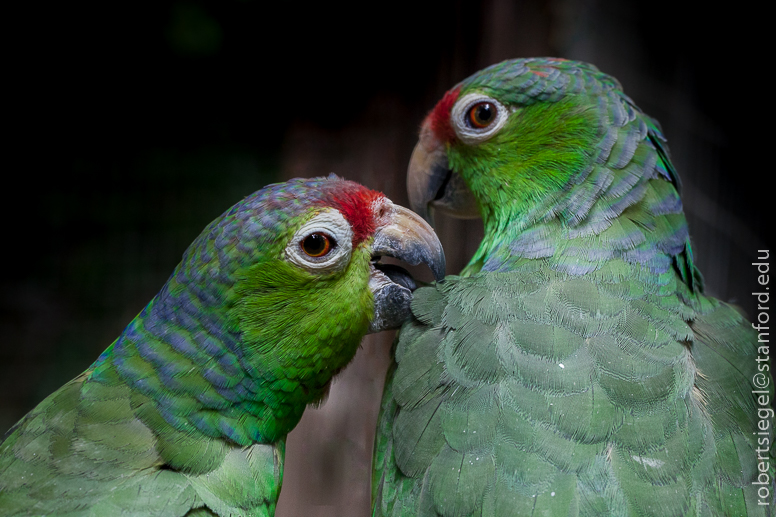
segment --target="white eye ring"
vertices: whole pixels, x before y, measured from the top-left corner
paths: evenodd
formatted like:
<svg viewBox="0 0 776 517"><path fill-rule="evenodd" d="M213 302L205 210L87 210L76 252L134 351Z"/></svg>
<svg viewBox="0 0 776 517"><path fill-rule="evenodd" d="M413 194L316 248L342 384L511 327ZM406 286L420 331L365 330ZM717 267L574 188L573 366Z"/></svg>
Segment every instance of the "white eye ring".
<svg viewBox="0 0 776 517"><path fill-rule="evenodd" d="M462 97L456 102L451 111L451 121L456 134L461 141L467 144L474 144L482 142L489 138L502 128L508 119L509 114L509 110L497 100L479 93L471 93ZM496 118L491 124L483 128L478 128L474 127L468 122L469 112L476 105L483 102L488 102L496 107Z"/></svg>
<svg viewBox="0 0 776 517"><path fill-rule="evenodd" d="M286 258L292 263L312 272L327 272L339 270L345 266L350 258L352 247L352 230L350 225L338 210L329 208L317 213L299 228L287 245L285 251ZM321 233L331 238L332 245L329 252L319 257L312 257L304 251L302 244L306 238L315 233Z"/></svg>

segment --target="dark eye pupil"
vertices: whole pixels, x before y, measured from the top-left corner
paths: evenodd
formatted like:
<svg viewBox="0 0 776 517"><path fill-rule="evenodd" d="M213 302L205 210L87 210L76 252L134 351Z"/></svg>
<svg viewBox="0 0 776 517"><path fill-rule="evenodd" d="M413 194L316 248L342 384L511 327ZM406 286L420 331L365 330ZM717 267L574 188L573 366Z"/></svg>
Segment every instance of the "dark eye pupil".
<svg viewBox="0 0 776 517"><path fill-rule="evenodd" d="M482 129L488 126L496 119L497 111L495 106L489 102L481 102L471 107L469 111L469 126L475 128Z"/></svg>
<svg viewBox="0 0 776 517"><path fill-rule="evenodd" d="M476 111L475 116L478 122L482 123L486 123L490 121L494 115L494 111L489 103L485 103L478 106Z"/></svg>
<svg viewBox="0 0 776 517"><path fill-rule="evenodd" d="M304 247L307 252L314 254L320 253L324 250L326 243L326 239L323 235L319 234L313 234L304 239Z"/></svg>
<svg viewBox="0 0 776 517"><path fill-rule="evenodd" d="M302 247L305 252L306 253L311 256L316 257L324 255L331 248L331 243L328 237L320 233L313 233L305 238L302 242Z"/></svg>

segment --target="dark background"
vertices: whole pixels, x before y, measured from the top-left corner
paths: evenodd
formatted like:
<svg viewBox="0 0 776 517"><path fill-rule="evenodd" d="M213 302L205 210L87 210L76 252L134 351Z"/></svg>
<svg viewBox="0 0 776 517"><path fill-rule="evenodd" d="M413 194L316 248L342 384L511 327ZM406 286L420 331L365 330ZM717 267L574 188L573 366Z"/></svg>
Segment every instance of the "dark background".
<svg viewBox="0 0 776 517"><path fill-rule="evenodd" d="M507 58L551 55L589 61L618 78L639 107L661 121L684 185L683 197L698 260L710 292L753 313L755 251L768 248L765 229L772 224L771 163L772 89L760 12L671 2L560 0L462 2L366 3L349 7L294 4L284 7L251 0L39 4L6 13L3 194L0 293L0 433L47 395L86 368L160 288L186 248L204 226L238 200L272 181L333 172L385 192L394 201L407 205L403 178L420 122L446 89L482 67ZM278 516L367 516L371 443L392 333L367 339L352 366L339 377L325 406L309 412L289 438L284 488ZM438 219L438 228L448 256L448 273L457 273L477 246L481 223Z"/></svg>

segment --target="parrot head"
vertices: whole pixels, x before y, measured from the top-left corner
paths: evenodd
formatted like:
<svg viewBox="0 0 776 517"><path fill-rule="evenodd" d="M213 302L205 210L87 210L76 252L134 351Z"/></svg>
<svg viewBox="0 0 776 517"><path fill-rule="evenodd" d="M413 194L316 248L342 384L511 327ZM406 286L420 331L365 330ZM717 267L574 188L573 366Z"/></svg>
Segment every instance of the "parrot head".
<svg viewBox="0 0 776 517"><path fill-rule="evenodd" d="M268 187L236 206L222 220L232 233L236 219L241 230L234 243L237 248L246 249L246 230L255 230L258 246L247 255L238 253L240 271L234 290L245 309L241 326L244 332L255 323L263 329L272 321L275 334L285 329L298 336L301 324L314 320L315 333L330 325L352 328L361 334L399 327L409 315L409 306L416 284L407 271L400 267L378 262L382 256L390 256L412 265L426 264L438 281L444 277L445 260L442 248L432 228L412 211L393 203L381 193L332 175L327 178L296 180ZM348 318L336 318L337 313L350 314ZM298 306L299 311L277 310Z"/></svg>
<svg viewBox="0 0 776 517"><path fill-rule="evenodd" d="M554 257L557 267L575 275L599 268L603 262L614 256L640 262L654 271L665 271L668 263L679 259L683 278L689 285L701 282L694 268L679 192L679 178L668 157L668 149L658 123L640 111L615 79L589 64L554 58L511 59L481 70L449 90L424 120L408 169L408 186L411 208L432 223L434 210L464 218L482 217L486 234L469 267L497 269L517 255L527 258ZM580 248L616 249L591 259L579 258ZM628 208L637 223L626 222L603 234ZM586 235L587 241L571 242ZM651 233L644 228L658 228Z"/></svg>
<svg viewBox="0 0 776 517"><path fill-rule="evenodd" d="M558 197L570 187L595 156L594 150L606 130L606 123L600 120L600 111L609 108L600 100L611 93L632 104L619 89L617 81L588 64L560 59L514 59L491 66L471 76L448 91L424 120L419 143L414 150L408 173L410 201L414 210L430 220L432 209L462 218L494 216L493 210L510 210L523 214L542 200Z"/></svg>
<svg viewBox="0 0 776 517"><path fill-rule="evenodd" d="M162 419L180 431L192 432L193 428L210 436L224 436L237 443L270 442L282 437L296 425L306 405L319 401L325 394L331 380L352 359L364 334L398 327L409 316L414 280L402 267L379 264L380 257L392 256L413 266L424 262L438 280L444 277L445 262L442 248L432 228L416 214L393 203L382 194L332 175L326 178L301 179L270 185L239 202L212 223L194 241L164 287L97 362L93 377L110 379L106 369L114 367L122 381L151 399Z"/></svg>

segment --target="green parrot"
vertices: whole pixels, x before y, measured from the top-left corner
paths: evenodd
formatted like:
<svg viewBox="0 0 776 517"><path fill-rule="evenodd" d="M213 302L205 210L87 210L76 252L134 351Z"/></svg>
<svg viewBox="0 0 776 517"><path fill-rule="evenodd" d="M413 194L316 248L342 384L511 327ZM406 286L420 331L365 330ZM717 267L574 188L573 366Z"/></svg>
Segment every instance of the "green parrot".
<svg viewBox="0 0 776 517"><path fill-rule="evenodd" d="M239 202L210 224L192 244L163 288L90 368L41 402L8 432L0 447L0 514L4 516L31 515L83 516L272 516L281 487L286 434L299 422L306 405L322 400L334 375L350 362L364 334L398 326L408 315L414 281L401 267L376 263L381 256L391 256L412 264L427 263L437 279L444 275L444 254L431 226L410 211L393 203L382 194L333 176L270 185Z"/></svg>
<svg viewBox="0 0 776 517"><path fill-rule="evenodd" d="M415 292L411 307L414 318L403 326L394 346L395 361L388 374L377 432L373 468L373 516L763 516L773 514L773 460L770 454L773 386L763 339L734 307L705 295L701 276L696 268L681 200L679 180L658 123L640 111L613 78L584 63L549 58L509 60L482 70L450 89L426 118L407 173L411 206L430 221L433 211L483 219L484 239L463 272Z"/></svg>

